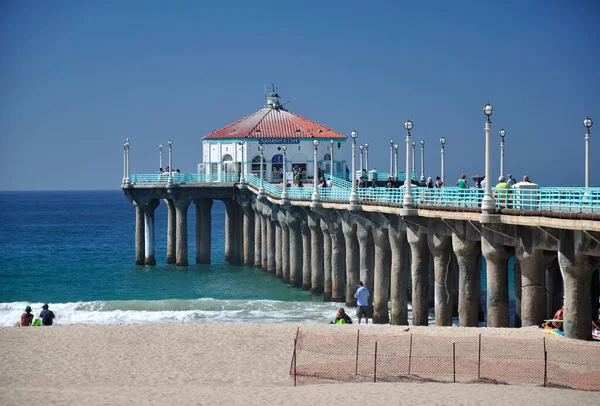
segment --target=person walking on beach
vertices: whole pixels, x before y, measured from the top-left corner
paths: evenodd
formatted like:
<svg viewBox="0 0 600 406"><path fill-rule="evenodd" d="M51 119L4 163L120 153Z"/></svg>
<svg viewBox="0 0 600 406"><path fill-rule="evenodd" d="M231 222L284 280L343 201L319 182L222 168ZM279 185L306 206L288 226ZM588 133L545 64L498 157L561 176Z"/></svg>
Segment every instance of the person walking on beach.
<svg viewBox="0 0 600 406"><path fill-rule="evenodd" d="M49 309L49 305L45 303L42 307L43 310L41 311L39 317L41 318L43 326L49 326L53 324L53 320L55 317L54 313L50 310Z"/></svg>
<svg viewBox="0 0 600 406"><path fill-rule="evenodd" d="M365 323L368 324L368 298L370 295L369 291L364 285L362 281L359 281L357 290L354 296L357 300L357 311L358 323L360 326L362 317L366 318L365 319Z"/></svg>
<svg viewBox="0 0 600 406"><path fill-rule="evenodd" d="M31 326L33 322L34 316L32 313L32 310L30 306L26 306L25 311L21 316L21 321L19 325L20 326Z"/></svg>

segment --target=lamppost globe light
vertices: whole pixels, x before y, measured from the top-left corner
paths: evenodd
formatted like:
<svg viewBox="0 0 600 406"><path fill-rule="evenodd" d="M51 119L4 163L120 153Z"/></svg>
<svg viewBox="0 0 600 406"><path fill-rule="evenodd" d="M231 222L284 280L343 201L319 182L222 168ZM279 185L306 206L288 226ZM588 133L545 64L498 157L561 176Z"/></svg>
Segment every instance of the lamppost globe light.
<svg viewBox="0 0 600 406"><path fill-rule="evenodd" d="M585 121L583 123L585 127L589 129L593 124L593 122L591 118L587 117L587 118L583 120Z"/></svg>
<svg viewBox="0 0 600 406"><path fill-rule="evenodd" d="M446 141L445 137L441 137L440 140L440 142L443 146L446 142Z"/></svg>
<svg viewBox="0 0 600 406"><path fill-rule="evenodd" d="M334 142L333 140L332 140L330 140L330 143L333 148Z"/></svg>
<svg viewBox="0 0 600 406"><path fill-rule="evenodd" d="M352 135L350 136L354 139L356 139L358 135L357 131L353 130L352 130L350 135Z"/></svg>
<svg viewBox="0 0 600 406"><path fill-rule="evenodd" d="M172 141L170 139L168 142L169 147L170 146L172 145Z"/></svg>
<svg viewBox="0 0 600 406"><path fill-rule="evenodd" d="M395 144L394 147L395 150L398 150L399 146L398 144Z"/></svg>
<svg viewBox="0 0 600 406"><path fill-rule="evenodd" d="M407 120L404 125L406 130L410 131L413 127L413 122L411 120Z"/></svg>
<svg viewBox="0 0 600 406"><path fill-rule="evenodd" d="M260 150L258 151L263 151L264 147L261 145L259 145L258 149Z"/></svg>
<svg viewBox="0 0 600 406"><path fill-rule="evenodd" d="M486 104L483 110L485 115L489 117L488 118L492 115L493 111L493 109L492 105L488 103L489 104Z"/></svg>
<svg viewBox="0 0 600 406"><path fill-rule="evenodd" d="M315 147L319 145L319 143L320 143L318 139L315 139L313 142L313 143Z"/></svg>
<svg viewBox="0 0 600 406"><path fill-rule="evenodd" d="M282 146L283 151L286 151L287 150L287 146L285 145Z"/></svg>
<svg viewBox="0 0 600 406"><path fill-rule="evenodd" d="M499 134L503 139L506 135L506 131L503 129L502 128L499 132Z"/></svg>
<svg viewBox="0 0 600 406"><path fill-rule="evenodd" d="M426 143L425 142L424 140L421 140L420 143L422 146Z"/></svg>
<svg viewBox="0 0 600 406"><path fill-rule="evenodd" d="M162 149L163 149L163 145L161 144L159 144L159 148Z"/></svg>
<svg viewBox="0 0 600 406"><path fill-rule="evenodd" d="M412 143L413 148L414 147L416 146L416 142L414 140Z"/></svg>
<svg viewBox="0 0 600 406"><path fill-rule="evenodd" d="M393 145L394 144L394 140L392 139L390 139L390 145Z"/></svg>
<svg viewBox="0 0 600 406"><path fill-rule="evenodd" d="M367 143L365 144L364 145L364 146L366 150L369 146L369 144Z"/></svg>
<svg viewBox="0 0 600 406"><path fill-rule="evenodd" d="M360 151L361 149L361 152L364 148L362 144L359 146Z"/></svg>

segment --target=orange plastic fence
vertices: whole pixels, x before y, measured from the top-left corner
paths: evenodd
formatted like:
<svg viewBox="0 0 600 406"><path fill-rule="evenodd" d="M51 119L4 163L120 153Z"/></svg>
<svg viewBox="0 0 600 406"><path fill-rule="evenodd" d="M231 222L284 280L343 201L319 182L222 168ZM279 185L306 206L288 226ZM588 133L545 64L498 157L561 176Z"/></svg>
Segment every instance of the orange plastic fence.
<svg viewBox="0 0 600 406"><path fill-rule="evenodd" d="M364 334L335 334L329 335L310 333L298 329L290 372L298 383L322 382L326 380L341 381L423 381L472 383L483 382L506 384L562 387L583 390L600 391L600 346L593 343L580 343L565 339L521 339L490 337L480 335L467 337L440 337L405 333L397 336L376 336Z"/></svg>

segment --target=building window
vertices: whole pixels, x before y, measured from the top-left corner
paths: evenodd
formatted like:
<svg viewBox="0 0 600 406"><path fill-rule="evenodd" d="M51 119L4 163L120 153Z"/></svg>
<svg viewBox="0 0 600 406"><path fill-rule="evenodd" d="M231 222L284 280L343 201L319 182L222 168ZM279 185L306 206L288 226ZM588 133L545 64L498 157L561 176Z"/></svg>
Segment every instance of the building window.
<svg viewBox="0 0 600 406"><path fill-rule="evenodd" d="M227 154L222 157L223 166L223 172L226 173L235 173L237 172L234 164L232 156L228 154Z"/></svg>
<svg viewBox="0 0 600 406"><path fill-rule="evenodd" d="M261 158L259 154L252 159L252 163L251 170L253 175L255 176L260 177L260 168ZM266 167L266 161L267 160L263 161L263 176L265 175Z"/></svg>

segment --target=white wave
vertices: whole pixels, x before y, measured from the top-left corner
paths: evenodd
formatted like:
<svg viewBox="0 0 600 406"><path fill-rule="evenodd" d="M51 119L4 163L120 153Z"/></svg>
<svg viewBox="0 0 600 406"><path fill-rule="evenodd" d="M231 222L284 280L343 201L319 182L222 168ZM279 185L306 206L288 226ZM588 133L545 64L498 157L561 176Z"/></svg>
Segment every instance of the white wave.
<svg viewBox="0 0 600 406"><path fill-rule="evenodd" d="M303 302L296 302L265 300L219 300L205 298L192 300L174 299L148 301L142 300L120 301L100 301L61 303L50 304L50 308L56 315L54 325L84 324L89 325L139 324L210 323L280 323L284 322L303 323L328 323L334 316L341 303ZM12 302L14 303L0 303L0 326L13 326L20 321L20 317L27 305L32 307L34 315L38 316L41 310L42 303ZM354 318L354 309L348 309L348 313ZM411 316L409 311L409 321Z"/></svg>

